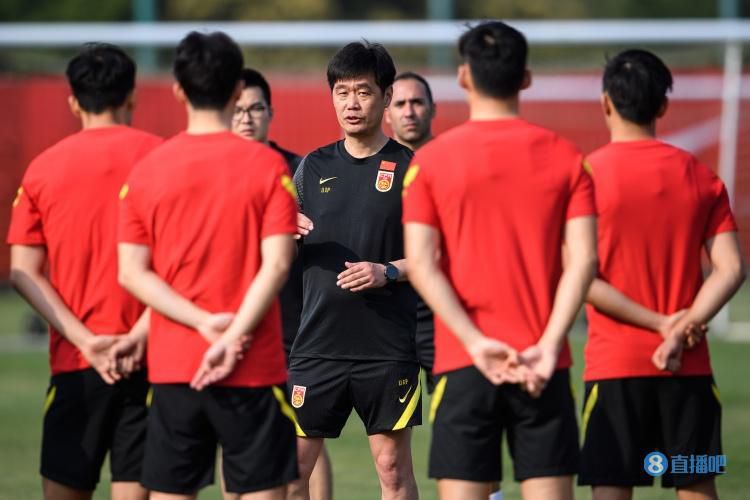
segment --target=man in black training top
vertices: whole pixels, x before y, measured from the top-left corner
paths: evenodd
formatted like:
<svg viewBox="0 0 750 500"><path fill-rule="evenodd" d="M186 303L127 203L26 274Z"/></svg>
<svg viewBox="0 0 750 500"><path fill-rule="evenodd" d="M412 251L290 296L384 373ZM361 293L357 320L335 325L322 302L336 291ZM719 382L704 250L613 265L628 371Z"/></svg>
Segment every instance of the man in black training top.
<svg viewBox="0 0 750 500"><path fill-rule="evenodd" d="M301 212L299 233L305 236L300 250L303 264L303 309L300 328L292 349L289 378L292 405L297 409L300 481L296 485L296 498L307 498L307 480L325 438L338 437L353 407L365 426L384 498L417 498L410 448L410 427L421 424L421 388L414 344L416 295L406 280L401 217L401 184L413 152L387 137L381 130L382 116L391 99L395 69L392 59L382 45L356 42L341 48L328 64L327 75L337 118L346 138L308 154L295 174Z"/></svg>

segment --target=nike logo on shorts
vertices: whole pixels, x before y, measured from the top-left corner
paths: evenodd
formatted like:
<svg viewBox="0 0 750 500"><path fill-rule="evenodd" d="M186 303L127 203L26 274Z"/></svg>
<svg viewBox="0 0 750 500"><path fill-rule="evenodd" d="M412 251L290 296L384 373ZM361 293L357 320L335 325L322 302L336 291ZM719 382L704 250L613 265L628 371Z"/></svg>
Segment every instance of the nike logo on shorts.
<svg viewBox="0 0 750 500"><path fill-rule="evenodd" d="M320 177L319 184L321 185L329 181L338 178L336 177L330 177L325 179L321 178Z"/></svg>
<svg viewBox="0 0 750 500"><path fill-rule="evenodd" d="M406 393L403 397L399 398L398 399L400 403L404 403L406 400L413 386L410 386Z"/></svg>

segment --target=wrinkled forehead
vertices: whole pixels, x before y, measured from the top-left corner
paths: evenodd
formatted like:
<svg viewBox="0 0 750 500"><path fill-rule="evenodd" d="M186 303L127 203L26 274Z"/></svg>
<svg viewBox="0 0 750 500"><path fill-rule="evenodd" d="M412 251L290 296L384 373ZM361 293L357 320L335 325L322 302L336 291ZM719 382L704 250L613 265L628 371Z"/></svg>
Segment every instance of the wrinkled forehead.
<svg viewBox="0 0 750 500"><path fill-rule="evenodd" d="M379 89L373 74L367 74L344 79L337 80L333 85L333 89L349 89L368 88L371 90Z"/></svg>

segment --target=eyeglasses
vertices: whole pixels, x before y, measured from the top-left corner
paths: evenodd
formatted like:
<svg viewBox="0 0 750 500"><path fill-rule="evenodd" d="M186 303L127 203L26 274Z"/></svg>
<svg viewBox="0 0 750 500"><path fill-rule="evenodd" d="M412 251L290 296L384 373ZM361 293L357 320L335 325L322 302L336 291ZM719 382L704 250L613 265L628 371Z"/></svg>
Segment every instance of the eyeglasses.
<svg viewBox="0 0 750 500"><path fill-rule="evenodd" d="M264 114L268 109L267 105L261 104L255 104L247 108L235 107L233 115L233 120L241 121L244 115L247 114L249 118L252 114L252 116L260 116Z"/></svg>

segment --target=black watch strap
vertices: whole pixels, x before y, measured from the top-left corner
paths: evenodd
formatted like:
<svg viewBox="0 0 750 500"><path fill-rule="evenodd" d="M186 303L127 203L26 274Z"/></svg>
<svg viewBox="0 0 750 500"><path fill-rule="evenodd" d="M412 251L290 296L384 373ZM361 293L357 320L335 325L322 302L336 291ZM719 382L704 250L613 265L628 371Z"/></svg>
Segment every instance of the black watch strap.
<svg viewBox="0 0 750 500"><path fill-rule="evenodd" d="M384 272L387 282L393 282L397 281L400 275L400 272L396 266L389 262L385 264L385 268Z"/></svg>

